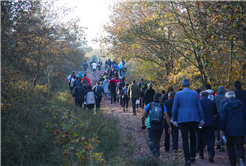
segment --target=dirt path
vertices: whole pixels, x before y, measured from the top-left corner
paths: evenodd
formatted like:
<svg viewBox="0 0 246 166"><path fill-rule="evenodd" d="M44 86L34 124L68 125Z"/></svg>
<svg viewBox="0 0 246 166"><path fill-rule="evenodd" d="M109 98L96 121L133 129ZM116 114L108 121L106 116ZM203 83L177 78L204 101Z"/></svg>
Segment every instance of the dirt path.
<svg viewBox="0 0 246 166"><path fill-rule="evenodd" d="M137 157L152 156L151 152L148 146L148 139L147 130L141 130L141 117L144 111L145 110L139 109L136 116L133 116L131 105L129 105L127 112L123 112L122 108L119 105L119 103L111 104L109 100L105 100L103 99L101 103L102 110L109 116L116 118L120 121L118 125L123 139L128 139L135 150L132 156ZM182 143L181 134L179 131L179 153L173 153L171 146L169 152L164 152L164 143L165 133L163 133L161 141L160 160L169 165L178 165L183 166L185 163L184 156L182 148ZM215 148L215 163L208 163L208 155L207 150L204 150L204 159L200 159L196 157L196 163L191 165L198 166L229 166L229 160L226 152L220 152ZM99 71L101 72L97 71L97 77L93 77L91 70L87 72L87 76L91 81L93 86L95 85L96 81L98 81L100 76L103 74L104 70ZM76 70L76 75L78 72ZM169 139L172 140L172 138Z"/></svg>

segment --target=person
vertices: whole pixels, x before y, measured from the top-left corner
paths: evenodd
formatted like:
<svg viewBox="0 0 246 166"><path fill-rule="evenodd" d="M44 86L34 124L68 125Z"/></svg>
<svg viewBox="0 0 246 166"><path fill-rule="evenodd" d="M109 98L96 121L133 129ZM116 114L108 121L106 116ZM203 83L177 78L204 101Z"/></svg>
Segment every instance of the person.
<svg viewBox="0 0 246 166"><path fill-rule="evenodd" d="M239 161L239 165L242 166L244 165L245 158L245 154L243 146L244 146L244 137L246 133L246 108L244 104L239 100L236 99L236 95L233 91L230 91L226 92L226 97L227 101L222 107L220 114L220 123L221 135L226 137L227 143L226 141L227 147L227 151L231 166L236 166L236 160L234 146L235 144L237 152Z"/></svg>
<svg viewBox="0 0 246 166"><path fill-rule="evenodd" d="M136 100L139 99L140 95L140 91L138 86L135 84L135 80L133 80L131 85L129 86L127 94L131 99L132 103L133 115L136 115Z"/></svg>
<svg viewBox="0 0 246 166"><path fill-rule="evenodd" d="M122 90L125 86L125 81L123 77L122 79L121 77L120 82L118 82L117 87L117 91L119 98L119 103L121 106L122 102L122 97L120 96L122 96L121 92Z"/></svg>
<svg viewBox="0 0 246 166"><path fill-rule="evenodd" d="M204 121L206 122L202 128L200 129L198 129L199 147L198 146L199 152L199 157L202 159L204 159L203 149L204 149L203 141L203 137L205 134L206 143L208 150L209 163L210 162L214 162L214 154L215 156L214 145L215 139L214 135L215 131L217 128L217 124L215 118L217 115L218 114L216 104L215 102L209 99L208 98L208 93L207 91L203 91L199 94L201 94L201 99L200 99L202 107L204 114Z"/></svg>
<svg viewBox="0 0 246 166"><path fill-rule="evenodd" d="M215 96L215 92L211 89L211 85L210 84L206 84L205 87L205 89L208 93L208 99L213 100L214 96Z"/></svg>
<svg viewBox="0 0 246 166"><path fill-rule="evenodd" d="M72 72L71 75L68 76L69 87L71 92L72 93L73 93L74 85L74 80L75 82L74 75L75 77L74 72Z"/></svg>
<svg viewBox="0 0 246 166"><path fill-rule="evenodd" d="M218 110L218 116L220 112L220 104L221 100L225 99L225 88L223 86L219 86L217 89L217 92L213 99L214 102L216 102L217 112ZM219 116L217 117L218 129L216 131L217 146L216 149L222 149L223 152L224 150L224 145L223 147L224 143L223 141L220 137L220 133L219 122Z"/></svg>
<svg viewBox="0 0 246 166"><path fill-rule="evenodd" d="M88 78L86 74L83 76L85 77L81 79L81 83L82 82L84 83L82 84L86 86L91 85L90 79ZM83 81L84 81L85 82L83 82Z"/></svg>
<svg viewBox="0 0 246 166"><path fill-rule="evenodd" d="M152 88L152 84L150 83L149 82L148 88L145 92L144 96L143 97L143 103L144 101L146 105L150 103L151 102L153 102L154 98L153 98L155 94L155 90Z"/></svg>
<svg viewBox="0 0 246 166"><path fill-rule="evenodd" d="M95 77L96 77L96 73L97 65L95 61L92 63L93 75Z"/></svg>
<svg viewBox="0 0 246 166"><path fill-rule="evenodd" d="M88 66L88 64L85 59L85 62L83 64L84 74L88 73L87 72Z"/></svg>
<svg viewBox="0 0 246 166"><path fill-rule="evenodd" d="M246 107L246 91L242 89L241 88L241 82L239 81L235 81L234 83L235 91L234 92L236 96L236 99L240 100Z"/></svg>
<svg viewBox="0 0 246 166"><path fill-rule="evenodd" d="M126 83L124 88L123 88L121 92L122 96L121 95L122 101L123 112L127 111L128 107L129 98L127 94L129 85L130 84Z"/></svg>
<svg viewBox="0 0 246 166"><path fill-rule="evenodd" d="M92 63L95 61L93 60L95 59L91 60L90 64L91 72L92 70Z"/></svg>
<svg viewBox="0 0 246 166"><path fill-rule="evenodd" d="M110 68L109 75L111 77L114 75L117 79L119 77L118 72L118 70L117 70L113 68L111 70Z"/></svg>
<svg viewBox="0 0 246 166"><path fill-rule="evenodd" d="M201 99L200 92L203 91L199 88L195 88L195 90L198 94L199 95L199 99Z"/></svg>
<svg viewBox="0 0 246 166"><path fill-rule="evenodd" d="M162 102L165 103L165 100L168 100L168 96L169 92L174 92L174 91L173 87L168 87L168 89L164 96L164 98Z"/></svg>
<svg viewBox="0 0 246 166"><path fill-rule="evenodd" d="M108 65L109 68L110 66L110 69L112 64L110 59L108 59L108 63L107 61Z"/></svg>
<svg viewBox="0 0 246 166"><path fill-rule="evenodd" d="M144 108L144 104L143 97L145 93L145 92L147 89L148 88L146 83L145 83L143 78L141 78L139 84L138 85L140 92L140 107L143 108Z"/></svg>
<svg viewBox="0 0 246 166"><path fill-rule="evenodd" d="M172 148L175 154L176 153L178 152L178 137L179 127L174 126L171 122L172 131ZM170 119L170 121L172 121L172 110L173 104L175 93L173 92L169 92L168 96L168 100L166 100L164 104L167 110L167 113ZM170 136L168 132L168 129L169 127L166 120L164 121L165 135L165 145L164 150L167 152L169 152L170 146Z"/></svg>
<svg viewBox="0 0 246 166"><path fill-rule="evenodd" d="M111 98L111 103L112 105L114 101L115 104L116 100L116 86L119 81L116 79L114 78L116 78L113 74L113 77L109 82L108 84L110 92Z"/></svg>
<svg viewBox="0 0 246 166"><path fill-rule="evenodd" d="M162 98L160 93L156 93L154 96L154 102L149 103L145 108L145 111L142 116L142 129L145 129L146 127L147 126L148 128L148 141L149 147L152 152L153 155L157 157L158 156L159 156L160 145L160 141L163 130L163 124L164 118L163 118L164 116L169 127L168 130L169 135L172 131L169 118L166 107L161 103ZM148 124L146 125L145 125L145 120L146 116L147 116L149 120Z"/></svg>
<svg viewBox="0 0 246 166"><path fill-rule="evenodd" d="M125 77L126 71L127 73L127 68L124 62L122 61L120 65L119 66L120 75L123 77Z"/></svg>
<svg viewBox="0 0 246 166"><path fill-rule="evenodd" d="M162 103L164 104L163 100L164 101L165 101L164 98L165 94L165 90L163 90L161 91L162 97Z"/></svg>
<svg viewBox="0 0 246 166"><path fill-rule="evenodd" d="M101 58L100 60L99 58L98 65L97 64L99 71L101 70L102 62Z"/></svg>
<svg viewBox="0 0 246 166"><path fill-rule="evenodd" d="M103 82L102 86L104 90L104 95L106 101L108 97L109 100L109 94L110 94L108 85L109 81L108 76L106 76L104 81Z"/></svg>
<svg viewBox="0 0 246 166"><path fill-rule="evenodd" d="M101 85L100 87L100 82L98 82L97 81L96 86L94 86L92 90L96 93L98 97L96 99L96 108L100 109L100 103L102 99L102 97L104 93L104 89Z"/></svg>
<svg viewBox="0 0 246 166"><path fill-rule="evenodd" d="M82 105L84 100L84 96L85 90L82 86L82 83L78 83L80 84L74 88L73 93L73 97L75 97L75 105L78 105L81 109L82 107Z"/></svg>
<svg viewBox="0 0 246 166"><path fill-rule="evenodd" d="M93 109L96 102L96 98L98 98L98 95L92 90L92 86L90 85L88 85L88 90L85 91L84 95L84 99L86 103L87 109L89 110Z"/></svg>
<svg viewBox="0 0 246 166"><path fill-rule="evenodd" d="M79 86L80 81L79 80L79 76L78 74L74 82L74 84L75 88L77 86Z"/></svg>
<svg viewBox="0 0 246 166"><path fill-rule="evenodd" d="M203 122L204 116L203 111L200 100L196 92L189 89L190 85L190 83L189 79L183 79L182 84L183 90L176 93L174 100L172 111L173 121L174 125L176 126L177 122L180 127L182 136L183 143L183 147L186 163L185 165L188 166L195 162L196 150L196 141L195 134L198 127L198 123L200 122L202 127L204 124L204 120ZM190 149L189 151L188 136L188 131L190 131Z"/></svg>

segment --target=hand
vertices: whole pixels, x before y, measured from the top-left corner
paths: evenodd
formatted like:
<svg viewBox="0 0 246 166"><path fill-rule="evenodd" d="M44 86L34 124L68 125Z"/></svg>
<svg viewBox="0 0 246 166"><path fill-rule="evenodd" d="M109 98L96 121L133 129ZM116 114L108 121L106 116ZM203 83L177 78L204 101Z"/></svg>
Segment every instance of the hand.
<svg viewBox="0 0 246 166"><path fill-rule="evenodd" d="M173 124L176 128L177 126L177 122L175 121L174 120Z"/></svg>
<svg viewBox="0 0 246 166"><path fill-rule="evenodd" d="M224 134L224 132L222 131L220 132L221 136L220 134L221 137L221 139Z"/></svg>
<svg viewBox="0 0 246 166"><path fill-rule="evenodd" d="M146 129L146 126L144 125L140 128L145 129Z"/></svg>
<svg viewBox="0 0 246 166"><path fill-rule="evenodd" d="M170 126L168 129L168 133L171 134L172 130L172 128Z"/></svg>

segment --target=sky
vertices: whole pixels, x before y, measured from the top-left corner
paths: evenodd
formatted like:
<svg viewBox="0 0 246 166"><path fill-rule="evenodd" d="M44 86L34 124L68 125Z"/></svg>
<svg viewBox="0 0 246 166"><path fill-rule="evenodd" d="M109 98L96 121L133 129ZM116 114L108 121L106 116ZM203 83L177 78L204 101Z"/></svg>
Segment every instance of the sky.
<svg viewBox="0 0 246 166"><path fill-rule="evenodd" d="M98 43L96 44L91 41L96 38L98 33L102 32L102 25L108 21L110 13L110 11L108 8L109 5L112 4L112 0L62 0L61 3L66 3L71 6L76 6L76 15L80 17L81 19L81 26L89 28L86 30L87 38L88 42L89 40L89 45L93 47L94 48L99 48L99 44Z"/></svg>

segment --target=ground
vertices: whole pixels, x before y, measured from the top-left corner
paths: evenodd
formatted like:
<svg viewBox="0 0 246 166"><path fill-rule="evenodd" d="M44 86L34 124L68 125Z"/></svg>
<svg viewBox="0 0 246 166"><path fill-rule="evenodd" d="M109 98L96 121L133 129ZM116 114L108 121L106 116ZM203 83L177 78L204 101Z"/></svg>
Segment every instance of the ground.
<svg viewBox="0 0 246 166"><path fill-rule="evenodd" d="M151 152L148 146L147 132L146 128L145 130L141 129L141 118L144 110L141 109L138 111L136 116L133 116L131 105L129 105L128 111L124 112L117 102L111 105L109 100L105 100L103 99L101 103L102 110L108 115L119 120L118 126L121 134L124 139L132 138L126 141L130 141L130 145L134 147L135 150L133 156L152 156ZM163 132L161 143L160 160L169 165L185 165L184 154L182 148L182 144L181 133L179 133L179 153L174 154L171 147L169 152L164 152L164 139L165 137ZM226 166L230 165L228 157L226 152L220 152L215 148L215 154L214 163L208 163L208 154L206 149L204 152L204 159L200 159L196 157L196 163L191 165L198 166ZM105 70L97 71L97 76L93 78L92 72L88 70L87 76L91 81L93 86L95 85L96 81L98 81L101 76ZM76 75L78 72L76 70Z"/></svg>

